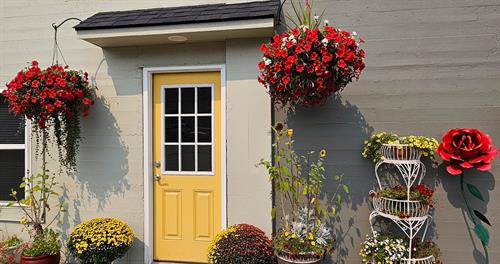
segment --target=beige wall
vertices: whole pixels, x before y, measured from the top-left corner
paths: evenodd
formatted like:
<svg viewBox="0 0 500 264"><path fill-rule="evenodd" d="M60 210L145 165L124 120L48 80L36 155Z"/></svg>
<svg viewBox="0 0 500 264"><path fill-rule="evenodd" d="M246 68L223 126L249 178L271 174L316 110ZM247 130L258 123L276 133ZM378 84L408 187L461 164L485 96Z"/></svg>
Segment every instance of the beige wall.
<svg viewBox="0 0 500 264"><path fill-rule="evenodd" d="M270 233L272 225L268 215L271 209L270 186L263 171L253 166L261 157L270 158L270 106L268 97L256 81L259 40L238 40L216 43L183 44L166 46L148 46L102 49L77 39L71 22L59 29L59 43L69 66L88 71L99 87L98 94L99 100L82 124L84 142L80 150L77 174L72 176L62 174L56 176L66 189L62 195L70 205L69 212L63 216L64 223L60 228L66 237L76 223L97 216L111 216L123 219L131 225L138 238L135 245L123 262L130 263L141 263L143 259L144 217L142 87L142 67L212 64L226 64L227 74L227 138L228 220L229 224L244 222L254 224ZM0 0L0 83L5 84L20 69L33 59L38 59L43 66L51 63L53 30L51 24L69 17L85 18L97 12L105 11L220 2L224 1L66 1L36 1ZM6 221L19 219L20 209L11 208L7 209L1 208L0 213L0 229L12 233L19 232L19 224ZM56 171L56 160L50 160L51 167ZM33 169L38 168L33 157Z"/></svg>

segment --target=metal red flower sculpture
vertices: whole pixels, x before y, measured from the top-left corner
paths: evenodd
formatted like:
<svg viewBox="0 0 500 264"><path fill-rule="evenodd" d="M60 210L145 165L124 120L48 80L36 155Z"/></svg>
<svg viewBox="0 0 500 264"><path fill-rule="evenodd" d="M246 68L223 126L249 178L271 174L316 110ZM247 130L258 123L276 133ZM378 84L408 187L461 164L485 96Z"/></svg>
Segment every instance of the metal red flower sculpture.
<svg viewBox="0 0 500 264"><path fill-rule="evenodd" d="M467 210L469 216L474 225L474 230L477 236L481 241L485 253L486 263L489 263L489 257L487 248L489 240L489 233L485 226L481 222L481 221L491 226L490 222L486 216L480 212L472 208L465 193L465 186L471 194L478 199L484 202L483 196L477 187L469 183L464 182L464 170L474 168L481 171L488 171L491 167L491 163L498 154L498 150L493 144L491 137L478 129L472 128L453 128L443 135L442 142L438 147L437 152L444 160L448 162L447 169L448 173L455 175L460 175L460 183L461 193L465 203Z"/></svg>

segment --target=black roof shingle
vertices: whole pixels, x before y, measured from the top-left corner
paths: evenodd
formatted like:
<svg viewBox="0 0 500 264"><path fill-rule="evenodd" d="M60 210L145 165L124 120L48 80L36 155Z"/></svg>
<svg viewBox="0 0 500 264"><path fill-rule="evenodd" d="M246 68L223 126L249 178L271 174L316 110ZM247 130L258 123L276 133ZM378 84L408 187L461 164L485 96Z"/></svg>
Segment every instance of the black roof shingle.
<svg viewBox="0 0 500 264"><path fill-rule="evenodd" d="M136 27L181 24L208 22L252 19L261 18L272 18L277 14L281 0L269 0L267 1L260 1L231 4L214 4L190 6L160 8L97 13L83 21L74 27L77 31L84 30Z"/></svg>

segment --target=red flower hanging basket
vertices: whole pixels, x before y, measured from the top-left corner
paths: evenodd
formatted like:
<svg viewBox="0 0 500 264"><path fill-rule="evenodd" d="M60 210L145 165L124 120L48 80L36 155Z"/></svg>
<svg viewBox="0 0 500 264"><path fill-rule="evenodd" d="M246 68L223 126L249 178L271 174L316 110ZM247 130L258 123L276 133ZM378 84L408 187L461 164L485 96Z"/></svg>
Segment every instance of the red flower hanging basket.
<svg viewBox="0 0 500 264"><path fill-rule="evenodd" d="M355 34L328 26L312 29L303 26L282 34L276 34L273 38L271 43L262 45L261 50L264 54L263 60L258 64L260 71L259 80L266 88L276 104L287 106L301 105L306 107L324 104L327 98L334 93L342 90L354 79L359 79L360 74L365 67L364 58L366 53L358 47L363 40L356 41Z"/></svg>
<svg viewBox="0 0 500 264"><path fill-rule="evenodd" d="M89 84L88 73L71 69L67 66L53 65L45 69L40 68L37 61L32 61L30 66L18 72L14 79L7 83L7 88L2 93L5 100L9 105L8 109L11 112L25 117L33 123L35 130L40 129L44 135L48 133L46 128L53 127L59 149L61 164L72 169L76 166L75 159L76 152L81 139L80 134L80 125L79 121L80 115L87 116L90 108L95 102L95 88ZM62 149L66 150L65 155L62 155Z"/></svg>

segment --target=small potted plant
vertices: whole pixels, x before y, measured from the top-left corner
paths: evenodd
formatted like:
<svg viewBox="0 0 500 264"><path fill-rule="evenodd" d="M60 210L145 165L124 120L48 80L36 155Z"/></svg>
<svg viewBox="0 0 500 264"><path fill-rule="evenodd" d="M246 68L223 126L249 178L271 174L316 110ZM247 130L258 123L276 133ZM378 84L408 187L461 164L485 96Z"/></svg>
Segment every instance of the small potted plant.
<svg viewBox="0 0 500 264"><path fill-rule="evenodd" d="M333 241L331 230L323 223L316 218L313 210L303 207L300 211L298 220L293 222L292 223L290 228L286 228L280 232L275 236L273 241L276 252L279 259L287 263L317 263L324 258L325 254L332 249Z"/></svg>
<svg viewBox="0 0 500 264"><path fill-rule="evenodd" d="M265 232L254 226L247 224L237 224L219 232L212 241L208 248L208 264L240 264L244 263L261 264L275 264L277 261L273 251L272 241L266 236Z"/></svg>
<svg viewBox="0 0 500 264"><path fill-rule="evenodd" d="M438 142L435 138L422 136L416 136L412 135L408 136L399 136L396 134L388 132L380 132L372 135L369 140L364 140L364 147L362 152L362 156L376 163L383 160L394 160L398 161L405 160L419 160L422 155L425 157L429 157L433 163L435 163L434 154L438 146Z"/></svg>
<svg viewBox="0 0 500 264"><path fill-rule="evenodd" d="M288 263L317 263L328 253L333 249L334 240L330 229L326 226L333 223L327 221L333 218L342 202L343 196L349 194L349 187L342 183L342 176L332 177L337 185L332 195L335 199L331 202L331 206L326 207L321 204L321 192L325 178L324 160L326 156L326 150L321 150L318 154L312 150L305 155L300 155L294 150L293 129L284 129L280 123L273 128L275 137L274 145L275 149L274 162L266 160L261 160L260 165L266 168L270 179L278 193L281 212L281 231L276 234L273 239L276 254L279 259ZM272 218L276 217L276 209L272 208Z"/></svg>
<svg viewBox="0 0 500 264"><path fill-rule="evenodd" d="M0 241L0 263L3 264L12 264L19 263L20 259L20 253L22 250L23 242L21 239L14 235L2 241Z"/></svg>
<svg viewBox="0 0 500 264"><path fill-rule="evenodd" d="M70 235L70 238L67 244L69 250L72 255L79 259L81 264L110 264L115 260L123 257L133 244L134 238L134 233L127 223L115 218L95 218L81 223L74 228Z"/></svg>
<svg viewBox="0 0 500 264"><path fill-rule="evenodd" d="M403 239L392 236L379 234L378 232L374 232L373 235L367 235L365 240L362 244L360 254L363 263L371 264L388 263L400 263L404 258L408 248L407 244Z"/></svg>
<svg viewBox="0 0 500 264"><path fill-rule="evenodd" d="M7 253L10 255L11 255L15 254L16 250L22 245L23 241L22 239L15 235L13 235L2 241L0 243L2 246L2 247L7 249Z"/></svg>
<svg viewBox="0 0 500 264"><path fill-rule="evenodd" d="M32 174L23 178L23 182L20 184L20 188L24 188L26 194L24 198L17 198L17 191L12 191L11 195L15 201L8 204L7 206L13 206L17 203L24 213L24 217L21 218L21 224L24 225L30 236L30 241L23 247L21 258L21 264L58 264L60 260L60 252L61 244L59 240L59 234L49 228L59 217L61 212L66 211L66 204L61 201L59 195L55 190L58 185L54 178L42 173L34 175ZM57 211L51 220L46 217L51 208L55 208ZM50 198L57 198L58 203L54 203L49 206L49 202Z"/></svg>

